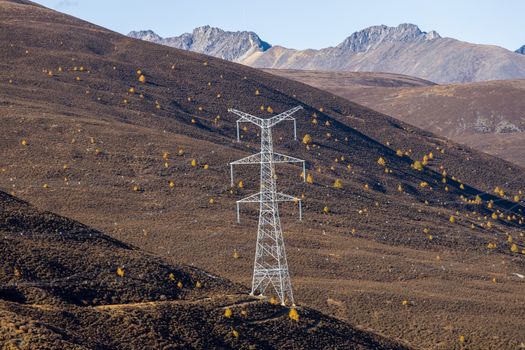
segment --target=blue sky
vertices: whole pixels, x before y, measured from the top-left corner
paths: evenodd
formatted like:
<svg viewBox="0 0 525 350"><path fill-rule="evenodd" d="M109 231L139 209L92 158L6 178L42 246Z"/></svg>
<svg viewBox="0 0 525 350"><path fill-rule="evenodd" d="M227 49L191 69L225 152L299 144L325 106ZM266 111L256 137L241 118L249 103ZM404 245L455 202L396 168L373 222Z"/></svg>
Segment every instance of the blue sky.
<svg viewBox="0 0 525 350"><path fill-rule="evenodd" d="M252 30L267 42L297 49L318 48L337 45L353 32L372 25L383 24L395 26L401 23L415 23L424 31L436 30L441 35L475 43L498 45L513 50L525 44L525 29L523 18L525 11L525 0L441 0L437 1L393 0L325 0L321 1L301 0L262 0L256 1L236 0L53 0L35 0L40 4L75 16L124 34L132 30L151 29L163 36L175 36L199 26L206 25L216 26L226 30Z"/></svg>

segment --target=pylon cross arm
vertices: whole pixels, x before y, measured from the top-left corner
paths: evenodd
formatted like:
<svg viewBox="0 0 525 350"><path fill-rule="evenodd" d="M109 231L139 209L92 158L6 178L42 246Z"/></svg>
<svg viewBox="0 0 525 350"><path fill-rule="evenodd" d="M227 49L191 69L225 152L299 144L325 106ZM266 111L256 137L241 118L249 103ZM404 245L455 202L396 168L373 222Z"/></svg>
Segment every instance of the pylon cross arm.
<svg viewBox="0 0 525 350"><path fill-rule="evenodd" d="M304 160L275 152L273 154L273 162L278 163L304 163Z"/></svg>
<svg viewBox="0 0 525 350"><path fill-rule="evenodd" d="M247 203L260 202L261 194L260 192L253 194L249 196L237 201L237 203Z"/></svg>
<svg viewBox="0 0 525 350"><path fill-rule="evenodd" d="M262 160L262 158L261 153L257 153L238 160L230 163L231 165L246 164L259 164Z"/></svg>
<svg viewBox="0 0 525 350"><path fill-rule="evenodd" d="M299 198L279 192L275 192L273 196L269 196L269 193L265 192L259 192L254 194L253 194L240 200L236 201L237 209L237 222L240 223L240 204L245 203L250 203L273 202L271 201L277 202L281 202L290 201L299 204L299 220L302 221L302 200Z"/></svg>
<svg viewBox="0 0 525 350"><path fill-rule="evenodd" d="M275 152L273 152L272 162L277 163L304 163L304 160ZM230 163L231 165L248 164L257 164L263 162L262 155L259 151L259 153L248 156Z"/></svg>
<svg viewBox="0 0 525 350"><path fill-rule="evenodd" d="M278 192L276 192L275 195L275 200L278 201L293 201L295 202L300 201L302 200L298 198L293 196Z"/></svg>
<svg viewBox="0 0 525 350"><path fill-rule="evenodd" d="M298 106L291 109L273 117L269 119L268 126L268 127L272 127L284 120L296 120L290 116L300 110L304 108L302 106Z"/></svg>
<svg viewBox="0 0 525 350"><path fill-rule="evenodd" d="M263 201L265 200L264 195L266 193L258 192L242 199L237 201L237 203L250 203L261 202L261 197ZM281 202L282 201L295 201L293 202L301 201L301 199L290 195L278 192L276 192L273 199L275 201Z"/></svg>
<svg viewBox="0 0 525 350"><path fill-rule="evenodd" d="M254 124L260 127L262 127L265 121L261 118L256 117L247 113L233 109L228 109L228 113L229 112L233 113L241 117L237 122L237 123L244 122L249 122Z"/></svg>

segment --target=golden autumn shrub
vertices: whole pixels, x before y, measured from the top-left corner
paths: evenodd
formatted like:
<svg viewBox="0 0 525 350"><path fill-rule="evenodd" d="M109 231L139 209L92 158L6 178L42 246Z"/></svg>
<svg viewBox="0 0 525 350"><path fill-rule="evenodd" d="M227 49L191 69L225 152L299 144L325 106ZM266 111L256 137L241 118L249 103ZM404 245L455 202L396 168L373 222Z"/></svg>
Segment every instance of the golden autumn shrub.
<svg viewBox="0 0 525 350"><path fill-rule="evenodd" d="M296 322L299 321L299 314L295 308L291 308L289 314L289 318Z"/></svg>

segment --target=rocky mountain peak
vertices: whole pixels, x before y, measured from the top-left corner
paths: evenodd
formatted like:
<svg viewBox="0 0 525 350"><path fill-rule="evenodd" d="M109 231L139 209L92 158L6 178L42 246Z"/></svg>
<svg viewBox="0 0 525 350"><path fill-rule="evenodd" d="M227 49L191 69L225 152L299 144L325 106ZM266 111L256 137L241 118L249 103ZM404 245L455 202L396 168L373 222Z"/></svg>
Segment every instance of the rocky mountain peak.
<svg viewBox="0 0 525 350"><path fill-rule="evenodd" d="M137 39L158 43L162 41L162 38L152 30L142 30L140 31L132 31L128 33L128 36Z"/></svg>
<svg viewBox="0 0 525 350"><path fill-rule="evenodd" d="M411 42L419 40L433 40L441 37L435 30L428 33L421 31L417 25L406 23L398 25L397 27L389 27L385 25L373 26L364 29L354 33L337 46L338 48L354 52L365 52L373 48L382 43L389 42Z"/></svg>
<svg viewBox="0 0 525 350"><path fill-rule="evenodd" d="M523 45L523 46L516 50L515 52L521 54L525 55L525 45Z"/></svg>
<svg viewBox="0 0 525 350"><path fill-rule="evenodd" d="M173 47L205 54L232 61L239 61L248 55L252 54L257 51L266 51L272 46L258 37L255 32L241 31L231 32L207 25L195 28L191 33L185 33L177 37L162 38L150 30L142 31L131 31L128 36L135 38L162 44Z"/></svg>

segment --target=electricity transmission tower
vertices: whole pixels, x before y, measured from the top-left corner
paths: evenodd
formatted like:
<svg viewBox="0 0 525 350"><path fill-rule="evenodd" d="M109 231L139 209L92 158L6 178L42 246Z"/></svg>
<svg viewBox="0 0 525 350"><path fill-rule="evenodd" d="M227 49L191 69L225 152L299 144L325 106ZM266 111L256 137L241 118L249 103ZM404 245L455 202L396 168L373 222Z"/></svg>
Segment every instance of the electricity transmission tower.
<svg viewBox="0 0 525 350"><path fill-rule="evenodd" d="M283 306L288 299L295 306L288 266L279 214L278 202L291 201L298 203L300 220L302 220L302 205L300 199L283 193L277 192L275 168L274 163L302 163L303 171L303 180L306 181L306 172L304 160L273 152L272 127L283 121L294 121L294 139L297 140L296 121L291 115L303 107L298 106L287 111L268 119L262 119L234 109L227 110L241 117L237 121L237 141L240 142L239 124L245 122L252 123L261 129L261 152L230 163L231 177L231 185L234 186L233 166L241 164L260 164L260 191L241 200L237 201L237 222L240 223L239 207L240 203L259 203L260 207L257 239L252 286L250 295L254 295L257 291L262 296L270 284L277 294Z"/></svg>

